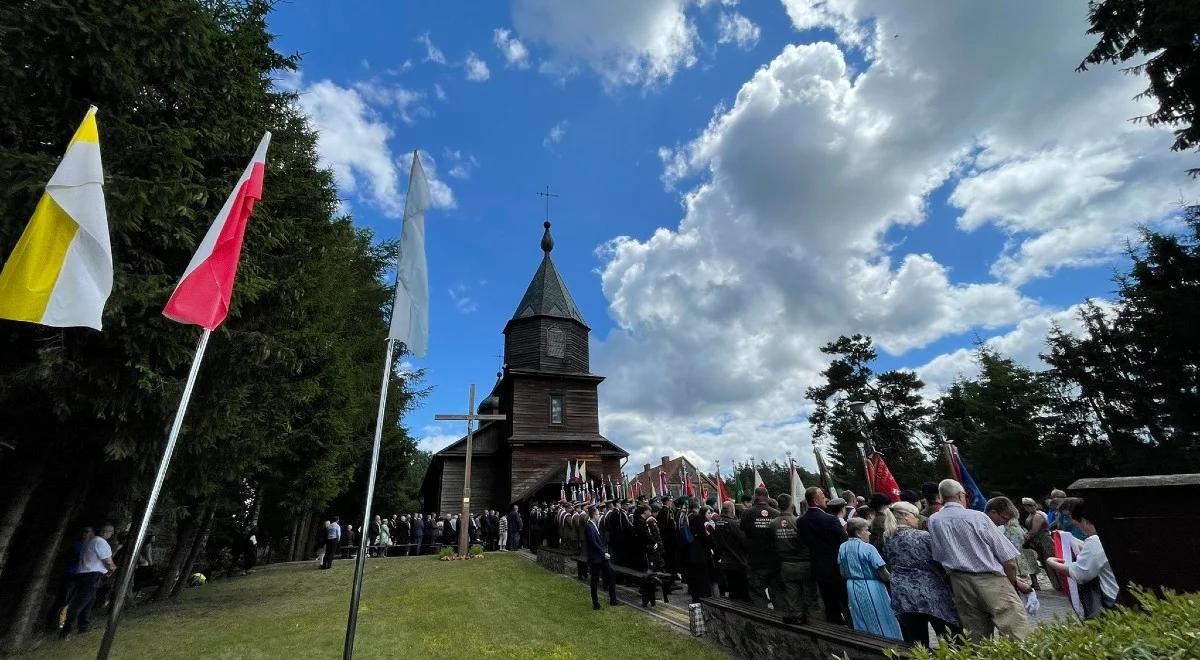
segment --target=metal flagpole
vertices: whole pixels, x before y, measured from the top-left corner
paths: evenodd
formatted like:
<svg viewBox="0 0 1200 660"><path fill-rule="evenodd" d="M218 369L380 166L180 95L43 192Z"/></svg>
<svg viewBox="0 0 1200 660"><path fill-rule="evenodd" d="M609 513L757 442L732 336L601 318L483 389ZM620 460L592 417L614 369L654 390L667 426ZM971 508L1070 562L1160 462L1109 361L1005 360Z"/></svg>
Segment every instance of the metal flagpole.
<svg viewBox="0 0 1200 660"><path fill-rule="evenodd" d="M131 584L137 559L144 541L170 462L211 332L208 328L201 335L167 442L131 551L127 556L120 584L115 594L108 618L105 633L96 660L107 660L114 640L120 616L127 593Z"/></svg>
<svg viewBox="0 0 1200 660"><path fill-rule="evenodd" d="M344 660L350 660L353 656L354 644L368 540L366 532L370 523L370 515L377 473L377 466L380 452L388 389L392 370L394 340L389 337L387 343L377 418L375 429L372 452L362 525L359 529L360 543L356 561L349 613L343 653Z"/></svg>

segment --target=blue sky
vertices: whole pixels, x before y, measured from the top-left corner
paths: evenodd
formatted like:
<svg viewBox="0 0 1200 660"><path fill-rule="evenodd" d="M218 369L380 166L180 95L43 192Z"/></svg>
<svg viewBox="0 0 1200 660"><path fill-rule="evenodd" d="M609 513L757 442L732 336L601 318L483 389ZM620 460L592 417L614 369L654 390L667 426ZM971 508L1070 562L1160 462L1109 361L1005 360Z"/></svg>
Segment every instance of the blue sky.
<svg viewBox="0 0 1200 660"><path fill-rule="evenodd" d="M305 2L280 3L269 21L278 50L302 54L301 72L279 82L301 92L301 106L320 132L322 161L334 170L348 211L382 237L397 237L410 151L420 148L438 205L427 214L431 331L429 357L412 363L427 370L428 400L405 421L425 449L439 449L462 429L433 423L433 413L461 411L470 381L486 392L493 380L505 325L538 265L543 201L535 192L551 185L555 261L592 329L593 369L609 378L601 390L603 432L632 453L631 466L684 451L699 465L795 452L808 466L813 462L802 391L824 366L816 347L842 333L865 332L877 337L884 367L917 368L933 392L973 369L968 351L978 337L1032 365L1051 321L1071 327L1072 306L1091 296L1108 297L1121 243L1141 223L1168 224L1178 200L1196 192L1164 132L1128 124L1140 82L1113 70L1073 73L1088 46L1084 7L1027 3L998 8L951 3L759 2L663 0L564 3L543 0L485 3Z"/></svg>

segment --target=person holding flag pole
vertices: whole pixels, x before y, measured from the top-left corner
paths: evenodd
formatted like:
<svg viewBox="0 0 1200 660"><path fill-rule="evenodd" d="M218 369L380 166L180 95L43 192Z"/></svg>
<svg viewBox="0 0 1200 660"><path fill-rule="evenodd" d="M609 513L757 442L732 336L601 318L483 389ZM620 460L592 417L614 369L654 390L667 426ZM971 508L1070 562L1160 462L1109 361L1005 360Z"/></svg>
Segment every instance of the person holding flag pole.
<svg viewBox="0 0 1200 660"><path fill-rule="evenodd" d="M394 345L397 341L413 355L424 358L427 353L429 323L428 318L429 297L425 242L424 214L430 203L430 193L417 150L414 150L404 211L399 257L396 270L395 291L390 328L386 339L384 366L361 529L367 529L369 525L379 458L388 390L393 368ZM367 548L367 535L362 534L356 560L349 612L343 651L343 660L349 660L353 657L356 629ZM459 524L466 525L468 521L464 520Z"/></svg>
<svg viewBox="0 0 1200 660"><path fill-rule="evenodd" d="M247 222L255 204L262 196L267 150L272 135L268 131L263 136L254 154L197 250L163 311L164 316L181 323L198 325L203 328L169 435L142 517L113 599L104 636L97 656L98 660L107 660L113 644L121 613L134 571L170 462L211 332L223 322L228 315Z"/></svg>

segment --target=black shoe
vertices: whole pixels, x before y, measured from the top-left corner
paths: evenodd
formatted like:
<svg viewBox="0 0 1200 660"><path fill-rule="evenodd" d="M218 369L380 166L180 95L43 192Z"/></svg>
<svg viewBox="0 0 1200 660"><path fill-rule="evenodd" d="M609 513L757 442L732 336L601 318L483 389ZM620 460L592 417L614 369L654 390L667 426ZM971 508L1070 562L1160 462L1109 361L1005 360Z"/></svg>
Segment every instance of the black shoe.
<svg viewBox="0 0 1200 660"><path fill-rule="evenodd" d="M618 601L610 601L609 605L613 607L622 605L624 604Z"/></svg>
<svg viewBox="0 0 1200 660"><path fill-rule="evenodd" d="M598 603L593 603L592 609L595 610L599 610L601 609L601 605Z"/></svg>

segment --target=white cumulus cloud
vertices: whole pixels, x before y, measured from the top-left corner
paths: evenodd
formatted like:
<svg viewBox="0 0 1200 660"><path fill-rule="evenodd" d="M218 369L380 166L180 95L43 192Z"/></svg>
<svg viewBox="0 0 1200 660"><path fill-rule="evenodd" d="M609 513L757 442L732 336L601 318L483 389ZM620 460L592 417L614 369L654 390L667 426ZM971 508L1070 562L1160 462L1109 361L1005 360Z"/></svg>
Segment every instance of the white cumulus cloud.
<svg viewBox="0 0 1200 660"><path fill-rule="evenodd" d="M526 69L530 66L528 49L509 29L498 28L493 31L493 42L503 55L507 66L515 67L521 69Z"/></svg>
<svg viewBox="0 0 1200 660"><path fill-rule="evenodd" d="M745 16L737 12L729 13L722 12L718 21L718 44L732 43L745 50L750 50L758 43L760 36L760 28Z"/></svg>
<svg viewBox="0 0 1200 660"><path fill-rule="evenodd" d="M543 146L550 147L559 143L566 134L568 126L567 120L561 120L550 128L543 141Z"/></svg>
<svg viewBox="0 0 1200 660"><path fill-rule="evenodd" d="M647 86L670 81L677 71L694 65L698 61L695 52L699 37L694 23L686 14L688 0L579 0L571 3L555 0L516 0L513 6L513 23L518 34L527 41L546 44L552 55L539 69L560 75L572 72L580 63L595 72L608 87Z"/></svg>
<svg viewBox="0 0 1200 660"><path fill-rule="evenodd" d="M444 53L433 42L429 32L425 32L416 39L425 47L426 53L422 61L431 62L438 64L446 64L446 59Z"/></svg>
<svg viewBox="0 0 1200 660"><path fill-rule="evenodd" d="M400 178L402 172L407 175L411 160L411 153L396 157L390 145L395 133L382 113L399 105L401 97L396 91L368 84L361 84L344 87L326 79L305 86L300 75L288 82L297 86L299 107L318 134L317 148L321 166L332 170L340 195L365 201L388 217L402 217L404 192ZM426 161L423 155L434 205L439 208L452 208L456 205L452 190L437 178L436 165L431 158Z"/></svg>
<svg viewBox="0 0 1200 660"><path fill-rule="evenodd" d="M490 71L488 66L485 61L478 57L474 52L468 51L464 64L466 71L466 79L473 82L482 82L487 81L490 77Z"/></svg>
<svg viewBox="0 0 1200 660"><path fill-rule="evenodd" d="M949 336L1040 332L1036 320L1055 313L1021 291L1025 281L1104 258L1143 222L1161 221L1191 182L1185 177L1186 157L1169 152L1171 133L1126 121L1147 111L1131 100L1146 84L1113 68L1077 73L1073 69L1090 48L1085 6L1066 3L807 2L787 0L785 5L796 29L831 28L838 41L788 45L754 75L690 142L661 149L666 184L682 191L683 216L645 237L617 237L601 248L601 284L617 328L595 345L595 370L609 377L601 397L606 434L631 452L634 466L684 448L702 465L714 458L779 457L788 446L811 466L804 389L815 384L828 360L817 348L841 334L870 333L884 352L897 356ZM938 259L956 255L951 241L943 253L907 252L891 238L931 220L929 194L946 184L959 218L936 229L949 237L990 223L1009 237L991 258L992 277L962 281ZM851 50L866 58L860 66L847 63Z"/></svg>

